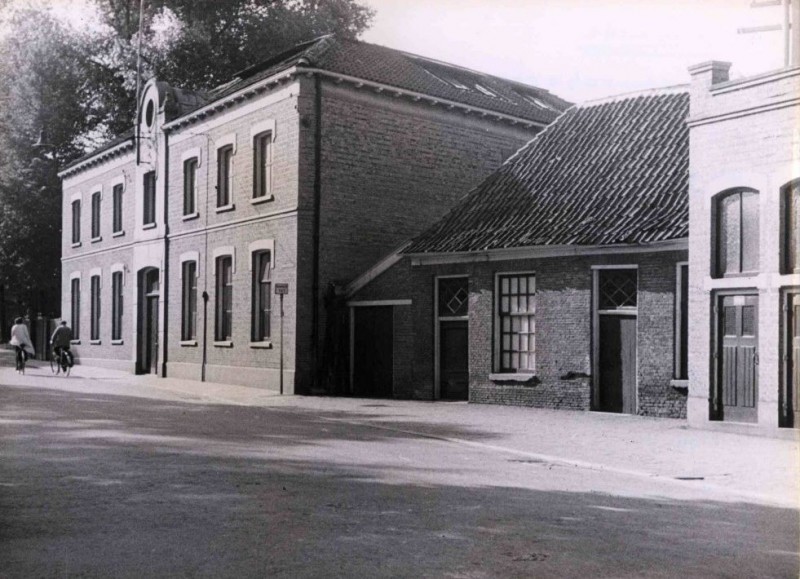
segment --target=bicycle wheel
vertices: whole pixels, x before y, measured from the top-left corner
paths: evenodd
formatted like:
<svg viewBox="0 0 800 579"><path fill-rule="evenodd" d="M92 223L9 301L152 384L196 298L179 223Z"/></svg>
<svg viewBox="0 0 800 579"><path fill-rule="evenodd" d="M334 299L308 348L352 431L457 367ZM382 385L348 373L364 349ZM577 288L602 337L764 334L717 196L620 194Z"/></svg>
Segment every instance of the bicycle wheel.
<svg viewBox="0 0 800 579"><path fill-rule="evenodd" d="M58 362L56 359L55 354L51 354L49 358L51 372L56 375L60 369L59 366Z"/></svg>
<svg viewBox="0 0 800 579"><path fill-rule="evenodd" d="M64 373L65 377L69 376L71 371L71 367L73 367L69 364L66 364L64 368Z"/></svg>

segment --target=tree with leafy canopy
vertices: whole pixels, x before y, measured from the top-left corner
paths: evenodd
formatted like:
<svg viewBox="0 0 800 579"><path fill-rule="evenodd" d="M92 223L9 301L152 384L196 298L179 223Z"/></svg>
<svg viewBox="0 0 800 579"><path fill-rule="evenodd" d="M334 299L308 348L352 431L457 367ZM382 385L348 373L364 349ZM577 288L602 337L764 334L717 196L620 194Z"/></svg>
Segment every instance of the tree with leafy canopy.
<svg viewBox="0 0 800 579"><path fill-rule="evenodd" d="M60 309L61 193L57 170L106 140L131 128L135 115L136 67L139 26L139 0L87 0L98 11L102 25L78 31L45 7L20 9L14 2L0 1L0 121L0 274L0 341L6 332L5 305L10 303L9 316L27 312L54 314ZM204 91L231 79L236 72L303 41L331 32L343 37L358 37L368 26L374 13L356 0L145 0L142 27L142 82L153 75L175 86ZM49 148L32 146L43 128Z"/></svg>

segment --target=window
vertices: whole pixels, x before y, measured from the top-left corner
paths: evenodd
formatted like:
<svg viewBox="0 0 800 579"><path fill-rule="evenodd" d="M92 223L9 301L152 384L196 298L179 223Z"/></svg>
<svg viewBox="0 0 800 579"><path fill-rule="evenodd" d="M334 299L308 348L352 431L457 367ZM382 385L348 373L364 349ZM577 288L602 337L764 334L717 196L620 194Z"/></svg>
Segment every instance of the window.
<svg viewBox="0 0 800 579"><path fill-rule="evenodd" d="M741 189L718 196L715 204L716 212L717 238L716 249L716 275L719 277L759 271L759 196L755 190Z"/></svg>
<svg viewBox="0 0 800 579"><path fill-rule="evenodd" d="M259 198L268 196L271 192L272 170L272 132L265 132L254 136L254 183L253 198Z"/></svg>
<svg viewBox="0 0 800 579"><path fill-rule="evenodd" d="M144 176L144 193L143 216L143 224L146 225L155 224L156 220L156 175L154 171L149 171Z"/></svg>
<svg viewBox="0 0 800 579"><path fill-rule="evenodd" d="M271 254L267 251L253 252L253 291L252 302L253 306L252 317L252 341L257 342L270 340L271 330L270 322L271 304Z"/></svg>
<svg viewBox="0 0 800 579"><path fill-rule="evenodd" d="M198 158L191 158L184 161L183 168L183 215L193 215L196 211L196 195Z"/></svg>
<svg viewBox="0 0 800 579"><path fill-rule="evenodd" d="M71 315L73 338L75 341L80 339L80 278L73 278L71 281Z"/></svg>
<svg viewBox="0 0 800 579"><path fill-rule="evenodd" d="M216 303L215 305L216 315L215 341L227 341L232 339L232 255L219 256L216 260Z"/></svg>
<svg viewBox="0 0 800 579"><path fill-rule="evenodd" d="M123 271L116 271L112 273L112 327L111 340L122 340L123 305Z"/></svg>
<svg viewBox="0 0 800 579"><path fill-rule="evenodd" d="M81 215L80 200L76 200L72 202L72 243L75 244L80 243L81 234L80 227Z"/></svg>
<svg viewBox="0 0 800 579"><path fill-rule="evenodd" d="M223 147L218 150L217 159L217 207L225 207L231 205L231 200L233 173L232 169L233 151L233 146L229 145Z"/></svg>
<svg viewBox="0 0 800 579"><path fill-rule="evenodd" d="M678 380L688 380L688 292L688 264L680 262L677 266L675 324L675 332L676 330L675 343L674 378Z"/></svg>
<svg viewBox="0 0 800 579"><path fill-rule="evenodd" d="M535 275L501 275L498 279L499 293L497 305L498 309L499 347L499 372L534 372L535 366Z"/></svg>
<svg viewBox="0 0 800 579"><path fill-rule="evenodd" d="M90 340L100 340L100 276L95 275L90 278L90 295L91 299L90 306Z"/></svg>
<svg viewBox="0 0 800 579"><path fill-rule="evenodd" d="M112 195L113 199L113 210L112 229L112 233L117 233L122 232L122 214L123 192L123 184L118 184L113 187L113 191Z"/></svg>
<svg viewBox="0 0 800 579"><path fill-rule="evenodd" d="M182 321L181 340L186 341L195 340L197 336L196 329L197 301L197 262L193 261L184 261L182 265Z"/></svg>
<svg viewBox="0 0 800 579"><path fill-rule="evenodd" d="M783 201L784 205L784 238L783 243L784 263L783 265L784 273L800 273L800 181L796 181L789 186L785 187L783 193L784 197Z"/></svg>
<svg viewBox="0 0 800 579"><path fill-rule="evenodd" d="M598 288L598 310L602 312L608 312L616 310L635 310L638 305L638 270L634 268L624 268L619 269L603 269L599 271Z"/></svg>
<svg viewBox="0 0 800 579"><path fill-rule="evenodd" d="M91 234L92 239L100 239L100 223L101 201L101 192L95 192L92 196L91 205L92 203Z"/></svg>

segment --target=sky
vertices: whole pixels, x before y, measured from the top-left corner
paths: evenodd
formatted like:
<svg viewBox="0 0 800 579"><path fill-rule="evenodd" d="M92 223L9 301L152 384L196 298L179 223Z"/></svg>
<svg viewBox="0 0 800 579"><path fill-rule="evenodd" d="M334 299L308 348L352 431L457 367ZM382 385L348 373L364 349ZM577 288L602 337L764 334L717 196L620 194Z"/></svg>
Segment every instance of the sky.
<svg viewBox="0 0 800 579"><path fill-rule="evenodd" d="M377 11L372 28L363 35L364 40L436 59L544 88L570 101L578 102L644 89L689 83L688 66L713 59L733 62L731 77L737 78L783 67L783 42L781 32L738 34L737 28L782 22L781 7L752 9L750 0L361 0Z"/></svg>
<svg viewBox="0 0 800 579"><path fill-rule="evenodd" d="M362 36L364 40L544 88L570 101L577 102L646 89L689 83L688 66L713 59L733 62L731 77L738 78L783 67L783 42L781 33L737 34L737 28L782 22L782 9L778 7L754 9L750 7L752 0L357 0L375 9L374 25ZM63 14L80 26L89 24L79 10L84 0L48 0Z"/></svg>

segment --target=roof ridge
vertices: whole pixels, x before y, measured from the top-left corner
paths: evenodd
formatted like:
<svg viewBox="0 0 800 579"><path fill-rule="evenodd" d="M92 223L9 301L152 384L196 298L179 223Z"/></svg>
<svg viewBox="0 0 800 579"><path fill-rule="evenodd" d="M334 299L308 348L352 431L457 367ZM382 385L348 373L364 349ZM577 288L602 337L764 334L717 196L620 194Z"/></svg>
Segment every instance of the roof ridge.
<svg viewBox="0 0 800 579"><path fill-rule="evenodd" d="M576 104L575 107L580 108L603 105L630 99L643 97L666 96L676 94L681 94L688 93L690 84L679 84L662 87L658 87L626 92L581 102Z"/></svg>

